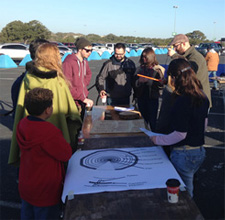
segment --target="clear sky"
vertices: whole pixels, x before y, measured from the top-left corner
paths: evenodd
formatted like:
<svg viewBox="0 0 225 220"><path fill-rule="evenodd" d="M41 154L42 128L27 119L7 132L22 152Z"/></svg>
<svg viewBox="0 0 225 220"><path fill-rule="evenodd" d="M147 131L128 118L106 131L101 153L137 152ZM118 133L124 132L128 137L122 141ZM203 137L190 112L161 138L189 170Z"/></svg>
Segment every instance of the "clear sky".
<svg viewBox="0 0 225 220"><path fill-rule="evenodd" d="M52 32L71 32L85 34L97 34L102 36L111 33L116 35L156 38L167 38L172 37L172 32L181 33L185 34L197 30L203 32L209 40L225 37L225 0L63 0L38 0L34 1L30 0L0 0L0 10L1 14L0 25L0 31L9 23L16 20L26 23L32 20L38 20ZM179 6L176 9L172 6Z"/></svg>

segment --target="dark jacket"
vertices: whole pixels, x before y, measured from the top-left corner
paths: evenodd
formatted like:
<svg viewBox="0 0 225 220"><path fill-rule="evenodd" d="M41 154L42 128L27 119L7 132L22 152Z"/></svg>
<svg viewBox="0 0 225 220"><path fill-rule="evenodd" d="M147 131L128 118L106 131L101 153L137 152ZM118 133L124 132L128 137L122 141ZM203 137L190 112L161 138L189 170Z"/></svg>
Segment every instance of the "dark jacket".
<svg viewBox="0 0 225 220"><path fill-rule="evenodd" d="M148 68L148 67L141 66L138 68L137 68L134 79L134 85L135 97L137 98L145 96L147 96L151 99L155 99L159 98L160 95L159 90L163 88L163 84L164 83L151 80L147 80L149 81L145 83L139 83L138 78L139 80L139 76L136 75L139 74L151 77L158 79L163 79L165 70L162 66L158 65L156 65L152 68Z"/></svg>
<svg viewBox="0 0 225 220"><path fill-rule="evenodd" d="M194 46L191 46L183 55L190 63L192 67L195 72L197 77L200 81L203 87L203 90L209 100L210 104L210 107L212 107L211 94L209 82L208 71L206 62L204 57L196 50ZM176 54L171 58L176 58L177 55Z"/></svg>
<svg viewBox="0 0 225 220"><path fill-rule="evenodd" d="M123 98L128 97L131 95L133 78L136 68L134 62L126 57L125 58L123 62L118 62L113 55L109 60L104 63L97 77L96 78L96 87L98 91L104 90L109 94L111 98Z"/></svg>
<svg viewBox="0 0 225 220"><path fill-rule="evenodd" d="M32 61L26 63L26 71L21 74L14 82L11 88L11 96L13 107L13 115L12 113L13 119L15 115L15 111L17 103L19 93L21 84L27 72L28 67L34 64L34 62Z"/></svg>
<svg viewBox="0 0 225 220"><path fill-rule="evenodd" d="M17 103L18 97L19 92L21 84L25 76L26 72L26 71L22 73L14 82L11 88L11 96L13 107L13 113L12 115L14 119L15 116L15 111Z"/></svg>
<svg viewBox="0 0 225 220"><path fill-rule="evenodd" d="M205 143L204 139L205 125L205 120L208 116L209 101L206 97L202 98L202 104L198 103L198 105L194 105L190 96L184 95L180 95L175 98L175 101L171 111L170 118L170 124L171 132L175 131L182 132L186 132L187 134L185 138L181 141L173 145L174 146L182 146L186 145L195 146L201 146Z"/></svg>

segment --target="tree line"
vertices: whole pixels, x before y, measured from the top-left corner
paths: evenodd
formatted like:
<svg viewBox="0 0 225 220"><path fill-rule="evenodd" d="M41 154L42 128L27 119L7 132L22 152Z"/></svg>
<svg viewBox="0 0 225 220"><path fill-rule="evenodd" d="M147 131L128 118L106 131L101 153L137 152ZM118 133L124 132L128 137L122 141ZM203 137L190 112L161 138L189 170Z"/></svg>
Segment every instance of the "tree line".
<svg viewBox="0 0 225 220"><path fill-rule="evenodd" d="M87 38L90 42L97 43L108 43L106 42L114 43L118 42L129 43L151 43L157 46L166 46L171 42L172 38L147 38L143 37L125 36L117 36L111 33L103 37L96 34L89 34L87 35L71 33L63 33L59 32L57 33L53 33L40 22L36 20L33 20L27 23L24 23L18 20L9 23L1 30L0 35L0 43L14 42L18 42L28 44L33 40L38 38L45 39L52 41L65 42L63 43L70 42L75 42L75 38L79 36L83 36ZM202 42L210 42L202 32L198 30L185 34L189 37L191 44L196 45Z"/></svg>

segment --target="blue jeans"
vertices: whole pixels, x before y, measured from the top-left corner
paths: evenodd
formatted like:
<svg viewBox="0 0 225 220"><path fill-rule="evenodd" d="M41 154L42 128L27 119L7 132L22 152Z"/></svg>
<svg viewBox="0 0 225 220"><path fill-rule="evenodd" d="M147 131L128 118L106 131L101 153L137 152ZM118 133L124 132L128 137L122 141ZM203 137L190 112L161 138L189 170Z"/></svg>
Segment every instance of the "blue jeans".
<svg viewBox="0 0 225 220"><path fill-rule="evenodd" d="M118 105L129 105L130 103L130 97L120 98L115 98L107 97L107 105L117 106Z"/></svg>
<svg viewBox="0 0 225 220"><path fill-rule="evenodd" d="M151 130L154 132L156 131L156 127L157 117L159 101L158 99L150 99L149 97L146 96L138 98L138 105L139 111L140 111L142 116L146 122L146 123L150 125Z"/></svg>
<svg viewBox="0 0 225 220"><path fill-rule="evenodd" d="M218 76L216 75L216 71L208 71L208 75L209 77L212 73L213 77L214 77ZM214 86L214 88L217 88L218 86L217 80L213 80Z"/></svg>
<svg viewBox="0 0 225 220"><path fill-rule="evenodd" d="M60 206L59 204L52 206L44 207L40 207L34 206L24 200L22 200L21 216L21 220L48 220L46 219L50 220L54 219L58 220L59 219L60 211Z"/></svg>
<svg viewBox="0 0 225 220"><path fill-rule="evenodd" d="M174 148L171 153L170 156L171 161L177 171L181 177L185 184L188 191L192 198L193 196L193 183L194 175L197 171L203 162L205 157L205 149L202 147L197 149L191 150L186 150L184 146L184 150L177 150Z"/></svg>

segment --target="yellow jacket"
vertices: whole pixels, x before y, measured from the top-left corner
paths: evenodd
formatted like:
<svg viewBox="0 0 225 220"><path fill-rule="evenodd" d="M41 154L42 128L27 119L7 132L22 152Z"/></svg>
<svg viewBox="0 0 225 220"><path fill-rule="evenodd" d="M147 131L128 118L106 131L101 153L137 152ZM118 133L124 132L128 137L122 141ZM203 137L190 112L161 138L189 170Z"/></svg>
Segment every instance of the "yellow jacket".
<svg viewBox="0 0 225 220"><path fill-rule="evenodd" d="M45 88L52 90L53 94L53 113L51 117L47 120L53 124L61 130L66 141L71 145L72 149L76 146L76 136L81 126L82 122L76 105L73 99L69 89L63 78L57 77L57 76L55 71L46 72L34 67L32 67L25 76L23 80L21 85L16 108L15 119L13 129L13 133L11 142L9 158L8 163L10 164L19 165L20 157L20 152L19 147L17 143L16 136L16 132L17 126L20 120L29 114L24 107L24 98L27 92L36 87Z"/></svg>

